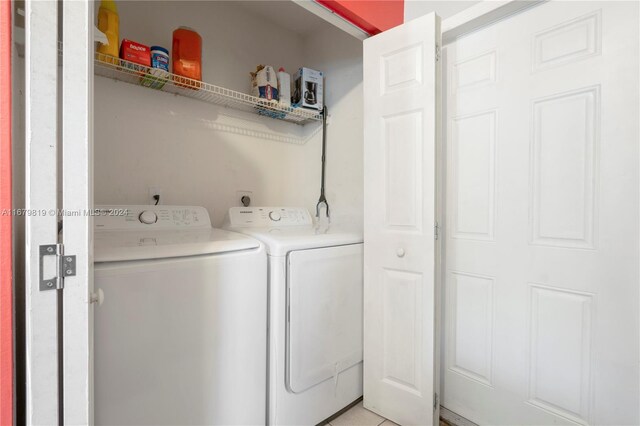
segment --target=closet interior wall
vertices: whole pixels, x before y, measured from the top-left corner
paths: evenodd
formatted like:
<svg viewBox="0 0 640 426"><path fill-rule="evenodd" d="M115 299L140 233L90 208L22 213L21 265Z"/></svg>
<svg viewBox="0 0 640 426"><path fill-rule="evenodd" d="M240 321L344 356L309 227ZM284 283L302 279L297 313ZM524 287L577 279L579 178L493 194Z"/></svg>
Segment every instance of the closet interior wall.
<svg viewBox="0 0 640 426"><path fill-rule="evenodd" d="M229 207L240 205L238 191L252 191L252 205L286 205L307 207L314 210L319 193L321 136L319 122L300 126L229 109L96 76L94 97L95 189L96 204L143 204L151 202L149 187L161 189L161 204L203 205L209 210L214 226L220 226ZM292 74L302 65L325 72L325 99L331 115L328 133L327 194L335 218L347 218L351 221L362 222L362 47L360 41L315 17L313 31L285 28L259 13L268 3L274 8L299 6L280 2L264 2L255 13L252 2L125 2L118 2L120 21L120 36L149 45L171 46L172 30L180 26L190 27L199 32L203 41L203 80L216 85L248 93L250 88L250 73L258 63L282 67ZM310 13L301 8L299 14Z"/></svg>

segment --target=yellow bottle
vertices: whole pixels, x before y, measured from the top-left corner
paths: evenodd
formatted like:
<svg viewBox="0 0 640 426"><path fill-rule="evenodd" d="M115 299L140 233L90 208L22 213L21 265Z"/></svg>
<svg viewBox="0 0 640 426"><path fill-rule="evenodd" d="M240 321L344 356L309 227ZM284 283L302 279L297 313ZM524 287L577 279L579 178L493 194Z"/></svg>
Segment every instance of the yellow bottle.
<svg viewBox="0 0 640 426"><path fill-rule="evenodd" d="M119 18L116 5L114 0L102 0L98 13L98 29L106 35L108 40L108 44L99 43L97 51L100 53L116 57L119 57Z"/></svg>

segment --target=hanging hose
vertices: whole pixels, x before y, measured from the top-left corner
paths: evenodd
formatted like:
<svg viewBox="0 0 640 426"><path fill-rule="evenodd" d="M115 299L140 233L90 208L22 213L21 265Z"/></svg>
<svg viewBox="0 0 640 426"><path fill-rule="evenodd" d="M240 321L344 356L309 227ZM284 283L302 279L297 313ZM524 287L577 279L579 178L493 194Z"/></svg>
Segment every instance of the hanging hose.
<svg viewBox="0 0 640 426"><path fill-rule="evenodd" d="M325 104L323 108L322 125L322 146L321 169L321 179L320 196L318 202L316 206L316 218L320 219L320 209L324 206L326 210L326 216L329 221L330 219L330 213L329 206L327 200L325 196L325 179L326 157L326 134L327 120L328 110Z"/></svg>

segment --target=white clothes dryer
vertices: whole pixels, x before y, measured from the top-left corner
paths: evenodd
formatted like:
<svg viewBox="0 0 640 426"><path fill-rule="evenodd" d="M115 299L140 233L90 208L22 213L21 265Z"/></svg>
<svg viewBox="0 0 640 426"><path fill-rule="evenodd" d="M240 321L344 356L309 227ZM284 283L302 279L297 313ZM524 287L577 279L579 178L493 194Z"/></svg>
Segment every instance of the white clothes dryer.
<svg viewBox="0 0 640 426"><path fill-rule="evenodd" d="M238 207L230 209L226 221L225 228L249 235L265 243L269 265L269 350L268 417L270 425L315 425L331 416L362 396L363 292L363 237L360 229L331 226L323 228L314 225L308 211L303 208Z"/></svg>

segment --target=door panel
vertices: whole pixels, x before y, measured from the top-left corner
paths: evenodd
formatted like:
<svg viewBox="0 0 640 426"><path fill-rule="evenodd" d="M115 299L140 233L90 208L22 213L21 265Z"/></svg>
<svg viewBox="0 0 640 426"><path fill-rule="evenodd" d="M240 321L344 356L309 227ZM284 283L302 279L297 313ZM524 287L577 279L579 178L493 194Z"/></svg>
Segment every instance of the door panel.
<svg viewBox="0 0 640 426"><path fill-rule="evenodd" d="M452 271L449 276L449 288L448 298L451 304L446 308L451 311L452 317L449 333L451 346L449 352L450 358L448 362L450 369L472 380L491 386L492 381L491 360L492 356L493 306L493 292L495 280L490 277Z"/></svg>
<svg viewBox="0 0 640 426"><path fill-rule="evenodd" d="M422 166L420 160L422 156L422 116L421 112L412 111L389 117L382 117L386 156L384 189L386 197L386 226L393 229L417 232L421 232L422 204Z"/></svg>
<svg viewBox="0 0 640 426"><path fill-rule="evenodd" d="M440 43L438 17L432 13L364 41L365 139L365 205L364 406L400 424L432 424L434 413L435 286L434 281L435 248L434 241L435 201L435 153L438 117L437 99L438 69L436 61L436 45Z"/></svg>
<svg viewBox="0 0 640 426"><path fill-rule="evenodd" d="M479 424L640 424L639 319L639 209L638 4L626 2L548 2L450 43L443 51L447 70L447 209L443 391L443 405Z"/></svg>
<svg viewBox="0 0 640 426"><path fill-rule="evenodd" d="M287 358L287 385L292 392L300 393L321 382L331 378L337 381L340 373L357 364L362 363L362 294L363 288L362 265L363 250L362 243L344 246L294 251L288 255L288 268L287 283L288 289Z"/></svg>
<svg viewBox="0 0 640 426"><path fill-rule="evenodd" d="M454 190L453 209L453 234L456 238L490 240L494 240L495 214L495 133L496 111L492 110L472 115L457 117L452 121L452 141L451 152L453 161L456 165L455 172L452 176L452 186Z"/></svg>
<svg viewBox="0 0 640 426"><path fill-rule="evenodd" d="M530 284L531 322L530 350L529 393L530 403L544 409L562 416L564 411L577 419L588 417L589 401L589 383L591 374L590 349L591 345L593 302L593 294L576 292Z"/></svg>
<svg viewBox="0 0 640 426"><path fill-rule="evenodd" d="M420 396L423 389L421 370L422 366L419 361L422 357L421 349L422 323L421 318L423 309L420 305L422 299L423 275L418 273L405 271L397 271L386 269L383 273L383 310L382 314L383 334L384 343L382 357L383 370L382 374L384 382L413 394Z"/></svg>

